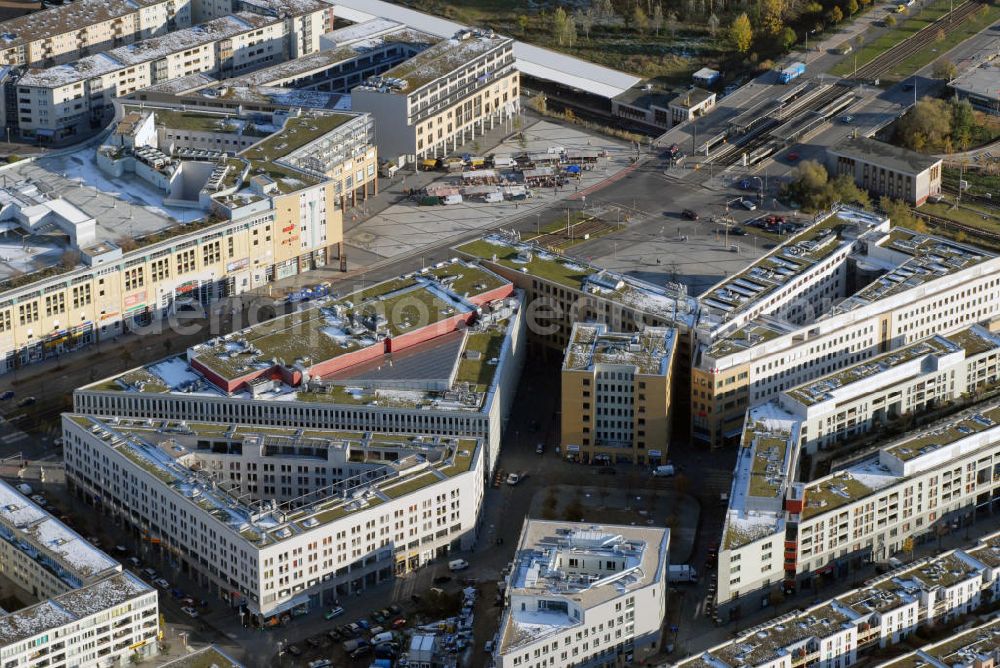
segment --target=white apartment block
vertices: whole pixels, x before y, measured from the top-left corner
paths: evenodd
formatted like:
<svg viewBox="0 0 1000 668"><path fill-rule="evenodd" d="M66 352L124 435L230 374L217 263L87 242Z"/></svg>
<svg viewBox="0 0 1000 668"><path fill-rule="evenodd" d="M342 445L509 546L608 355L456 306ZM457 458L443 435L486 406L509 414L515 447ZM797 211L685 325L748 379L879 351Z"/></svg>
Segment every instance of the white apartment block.
<svg viewBox="0 0 1000 668"><path fill-rule="evenodd" d="M856 564L886 560L909 545L932 540L939 525L968 521L976 511L989 511L1000 498L1000 406L994 403L968 410L915 431L813 482L795 482L802 422L772 402L749 411L731 493L718 564L718 602L725 605L752 595L767 597L771 589L782 583L786 590L822 577L844 578Z"/></svg>
<svg viewBox="0 0 1000 668"><path fill-rule="evenodd" d="M782 392L779 398L780 405L801 421L799 447L807 453L833 448L840 442L866 433L893 420L942 406L997 382L1000 357L1000 338L983 326L974 326L948 335L937 335Z"/></svg>
<svg viewBox="0 0 1000 668"><path fill-rule="evenodd" d="M185 358L170 358L79 389L75 395L75 409L82 414L191 421L229 421L239 424L482 438L487 471L492 472L496 465L504 425L511 408L525 354L525 325L519 295L508 281L471 263L451 261L335 299L321 300L310 308L191 348ZM424 309L428 320L420 321L419 314Z"/></svg>
<svg viewBox="0 0 1000 668"><path fill-rule="evenodd" d="M702 311L698 327L699 345L692 372L692 421L694 438L713 444L737 441L747 407L774 399L782 391L936 334L947 334L1000 315L1000 258L987 251L899 228L890 228L887 220L843 208L817 224L832 229L854 249L845 255L843 243L828 243L808 261L797 259L803 241L815 242L817 227L812 227L754 266L713 289L701 302ZM851 263L850 282L832 279L837 270L819 259L819 275L829 277L817 283L798 285L795 293L785 293L780 286L805 267L816 267L817 253L831 252ZM740 326L742 311L760 314ZM755 304L761 298L771 305L761 311ZM850 294L840 290L851 284L861 286ZM720 307L726 297L734 306L728 311ZM780 310L772 317L772 307Z"/></svg>
<svg viewBox="0 0 1000 668"><path fill-rule="evenodd" d="M799 668L805 666L825 666L831 668L845 668L866 659L866 653L877 648L885 648L903 642L917 630L948 622L959 616L976 611L983 602L982 591L995 586L997 574L974 556L976 551L991 550L998 537L992 536L971 551L953 550L933 558L917 561L866 582L863 587L850 591L800 612L792 612L740 633L738 637L678 663L680 668ZM896 668L916 668L909 664L890 664ZM946 668L963 664L948 663L940 666Z"/></svg>
<svg viewBox="0 0 1000 668"><path fill-rule="evenodd" d="M402 63L352 90L352 110L370 112L377 119L379 153L389 159L401 157L411 160L443 156L515 116L519 108L519 76L514 64L513 40L489 32L461 31L451 39L441 41Z"/></svg>
<svg viewBox="0 0 1000 668"><path fill-rule="evenodd" d="M28 593L38 602L23 609L0 613L0 660L5 668L17 668L43 665L57 667L122 665L135 655L144 658L157 654L158 618L157 591L123 570L119 564L6 483L0 481L0 573Z"/></svg>
<svg viewBox="0 0 1000 668"><path fill-rule="evenodd" d="M875 668L993 668L1000 660L1000 620L995 619L964 632L958 633L938 642L927 645L894 659L877 664Z"/></svg>
<svg viewBox="0 0 1000 668"><path fill-rule="evenodd" d="M670 532L665 528L557 522L527 519L524 523L505 591L505 605L493 657L496 668L578 667L636 665L657 652L665 610Z"/></svg>
<svg viewBox="0 0 1000 668"><path fill-rule="evenodd" d="M0 51L0 64L26 66L49 66L73 61L83 57L134 42L160 36L192 25L191 3L187 0L81 0L6 21L0 24L0 31L6 36Z"/></svg>
<svg viewBox="0 0 1000 668"><path fill-rule="evenodd" d="M159 541L182 564L182 568L219 599L234 607L244 604L263 620L297 609L314 609L416 568L455 549L469 549L474 542L485 481L484 447L478 439L386 436L280 427L255 428L232 424L111 419L66 414L63 421L67 477L80 494Z"/></svg>
<svg viewBox="0 0 1000 668"><path fill-rule="evenodd" d="M113 49L69 63L40 70L30 70L10 85L16 89L17 109L17 124L22 135L56 143L90 132L104 126L114 112L113 99L154 84L196 73L209 73L228 77L287 59L287 39L285 23L281 19L245 12L240 12L159 37Z"/></svg>

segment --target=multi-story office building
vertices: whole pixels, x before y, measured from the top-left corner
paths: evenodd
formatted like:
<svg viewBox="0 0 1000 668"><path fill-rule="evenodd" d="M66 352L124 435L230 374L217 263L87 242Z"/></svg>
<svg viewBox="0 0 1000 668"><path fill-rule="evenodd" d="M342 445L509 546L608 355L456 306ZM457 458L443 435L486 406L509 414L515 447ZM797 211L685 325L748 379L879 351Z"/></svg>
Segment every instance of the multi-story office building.
<svg viewBox="0 0 1000 668"><path fill-rule="evenodd" d="M272 123L280 129L270 132L248 129L255 118L147 109L123 119L102 155L112 170L129 164L191 206L203 202L212 215L184 226L164 219L162 226L125 236L125 231L91 216L61 200L48 200L33 183L21 183L0 191L11 224L53 224L62 229L70 241L46 257L52 265L36 273L8 276L0 300L0 370L4 371L121 334L129 325L145 325L154 317L172 314L182 305L239 293L328 263L342 239L342 201L375 180L376 154L371 142L371 120L368 116L311 112L289 117L287 113L257 119L259 129ZM79 253L81 263L69 269L59 259L67 252ZM223 142L210 151L199 147L206 136ZM248 136L257 141L240 152ZM27 209L32 217L15 215Z"/></svg>
<svg viewBox="0 0 1000 668"><path fill-rule="evenodd" d="M793 474L799 451L801 422L772 403L749 410L719 556L718 601L726 604L757 591L767 595L769 588L780 583L790 589L805 581L827 576L844 577L856 565L872 561L885 561L905 547L933 539L940 525L969 522L976 512L990 512L1000 499L1000 406L995 403L976 407L919 429L810 482L795 482Z"/></svg>
<svg viewBox="0 0 1000 668"><path fill-rule="evenodd" d="M562 366L561 379L561 444L565 456L584 462L632 463L656 465L665 460L671 425L670 397L673 363L677 340L676 332L671 328L649 327L638 333L610 332L605 324L578 324L574 327Z"/></svg>
<svg viewBox="0 0 1000 668"><path fill-rule="evenodd" d="M43 665L58 667L123 664L135 656L146 658L156 654L159 621L156 590L124 571L119 564L6 483L0 481L0 573L38 601L22 609L0 612L0 659L7 668L16 668Z"/></svg>
<svg viewBox="0 0 1000 668"><path fill-rule="evenodd" d="M799 447L807 453L834 448L838 443L872 431L902 417L918 415L925 411L941 407L997 383L1000 354L1000 338L984 326L974 326L948 335L937 335L782 392L778 399L781 406L801 421Z"/></svg>
<svg viewBox="0 0 1000 668"><path fill-rule="evenodd" d="M134 42L164 35L170 32L189 27L192 23L191 3L187 0L81 0L2 22L0 26L5 38L0 49L0 64L21 66L47 66L74 61L83 57Z"/></svg>
<svg viewBox="0 0 1000 668"><path fill-rule="evenodd" d="M524 324L520 298L510 283L487 270L462 262L448 262L323 303L190 348L185 358L172 358L79 389L74 396L78 413L158 419L212 421L318 429L324 428L446 436L470 436L483 439L486 471L493 472L524 357Z"/></svg>
<svg viewBox="0 0 1000 668"><path fill-rule="evenodd" d="M242 604L263 621L297 609L315 609L444 556L452 549L469 549L474 541L485 482L485 453L480 440L469 438L440 438L370 435L294 427L249 427L233 423L104 418L66 414L63 421L67 478L80 494L158 542L206 591L235 608Z"/></svg>
<svg viewBox="0 0 1000 668"><path fill-rule="evenodd" d="M812 665L844 668L866 660L868 653L904 642L918 630L931 628L977 610L984 601L982 591L995 587L996 573L976 558L973 553L990 547L982 545L971 551L953 550L932 559L921 560L869 581L865 585L802 611L789 613L742 632L733 639L678 663L679 668L774 668ZM880 664L897 668L914 668L911 657ZM965 647L970 642L962 634L947 643L953 647ZM946 668L965 664L953 661L944 663L929 661L930 665Z"/></svg>
<svg viewBox="0 0 1000 668"><path fill-rule="evenodd" d="M698 340L691 378L692 437L715 446L736 442L742 433L746 408L776 398L780 392L939 333L947 334L1000 315L1000 259L988 251L900 228L890 228L888 220L842 208L782 245L747 269L709 290L700 300Z"/></svg>
<svg viewBox="0 0 1000 668"><path fill-rule="evenodd" d="M665 528L557 522L527 519L524 523L504 595L505 604L493 658L497 668L522 668L636 665L657 652L665 613L670 532Z"/></svg>
<svg viewBox="0 0 1000 668"><path fill-rule="evenodd" d="M412 157L417 160L429 157L443 156L515 116L519 108L519 76L514 64L512 39L481 31L461 31L452 39L441 41L402 63L352 90L352 109L371 113L377 119L379 152L386 158Z"/></svg>
<svg viewBox="0 0 1000 668"><path fill-rule="evenodd" d="M30 70L9 85L16 90L17 112L16 122L22 136L54 143L66 142L104 126L112 117L114 110L113 100L156 83L196 73L207 73L231 76L285 60L288 56L288 39L285 22L281 19L247 12L240 12L159 37L113 49L69 63L40 70Z"/></svg>
<svg viewBox="0 0 1000 668"><path fill-rule="evenodd" d="M835 175L848 174L859 187L878 196L886 196L919 206L932 196L940 194L942 161L939 157L929 156L873 139L852 136L835 146L827 148L827 157L831 174Z"/></svg>

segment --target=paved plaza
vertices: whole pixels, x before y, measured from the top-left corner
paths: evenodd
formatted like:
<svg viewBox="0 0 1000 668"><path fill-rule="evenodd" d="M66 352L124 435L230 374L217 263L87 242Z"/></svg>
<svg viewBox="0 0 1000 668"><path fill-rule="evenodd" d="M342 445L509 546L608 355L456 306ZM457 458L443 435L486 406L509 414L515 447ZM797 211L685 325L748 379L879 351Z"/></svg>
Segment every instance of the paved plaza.
<svg viewBox="0 0 1000 668"><path fill-rule="evenodd" d="M578 183L574 178L556 192L550 189L534 189L532 199L519 202L488 203L469 201L453 205L420 206L413 200L392 205L350 230L346 236L349 245L385 258L415 254L425 247L436 246L451 238L457 239L477 230L483 231L520 220L533 219L546 208L619 173L631 164L634 153L630 145L604 136L589 134L576 128L543 120L528 127L524 132L523 143L514 134L490 152L497 154L517 154L523 152L544 152L551 148L605 150L609 156L599 161L596 169L583 172ZM442 175L435 183L445 183L456 180L460 175ZM571 204L577 209L583 204L578 199Z"/></svg>

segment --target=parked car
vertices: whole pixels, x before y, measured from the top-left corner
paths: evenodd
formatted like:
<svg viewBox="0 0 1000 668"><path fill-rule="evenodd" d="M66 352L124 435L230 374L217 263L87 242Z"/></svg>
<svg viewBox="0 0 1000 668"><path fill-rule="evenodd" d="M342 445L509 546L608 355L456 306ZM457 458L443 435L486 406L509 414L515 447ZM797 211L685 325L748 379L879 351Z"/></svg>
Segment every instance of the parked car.
<svg viewBox="0 0 1000 668"><path fill-rule="evenodd" d="M46 506L48 502L46 500L41 494L35 494L30 497L32 501L33 501L38 505L42 507Z"/></svg>
<svg viewBox="0 0 1000 668"><path fill-rule="evenodd" d="M382 615L380 611L375 611L369 614L370 618L378 624L382 624L385 620L385 616Z"/></svg>
<svg viewBox="0 0 1000 668"><path fill-rule="evenodd" d="M11 390L8 390L0 393L0 401L6 401L11 399L15 396L15 392Z"/></svg>
<svg viewBox="0 0 1000 668"><path fill-rule="evenodd" d="M302 655L302 650L298 646L293 644L288 646L286 650L289 653L293 656L298 657Z"/></svg>
<svg viewBox="0 0 1000 668"><path fill-rule="evenodd" d="M142 570L142 575L146 577L146 578L150 580L154 580L158 578L157 572L152 568L147 568Z"/></svg>
<svg viewBox="0 0 1000 668"><path fill-rule="evenodd" d="M753 201L746 199L741 199L740 202L741 206L750 211L756 210L757 206Z"/></svg>
<svg viewBox="0 0 1000 668"><path fill-rule="evenodd" d="M22 399L17 403L17 407L21 407L21 408L30 406L36 403L37 399L33 396L29 396Z"/></svg>
<svg viewBox="0 0 1000 668"><path fill-rule="evenodd" d="M169 582L162 578L156 578L151 582L157 587L163 589L167 589L170 587Z"/></svg>
<svg viewBox="0 0 1000 668"><path fill-rule="evenodd" d="M326 620L330 620L342 615L346 612L343 607L338 606L327 611L324 616Z"/></svg>
<svg viewBox="0 0 1000 668"><path fill-rule="evenodd" d="M192 607L188 606L185 606L181 608L183 612L192 618L197 618L199 615L198 611Z"/></svg>
<svg viewBox="0 0 1000 668"><path fill-rule="evenodd" d="M127 563L134 568L138 568L141 564L140 560L136 557L133 556L126 559Z"/></svg>
<svg viewBox="0 0 1000 668"><path fill-rule="evenodd" d="M800 156L797 152L791 152L787 154L787 159L792 162L794 162L798 160Z"/></svg>
<svg viewBox="0 0 1000 668"><path fill-rule="evenodd" d="M516 486L521 480L521 475L517 473L510 473L506 478L506 484L512 486Z"/></svg>
<svg viewBox="0 0 1000 668"><path fill-rule="evenodd" d="M695 221L699 220L699 214L691 209L684 209L682 212L682 217L689 220Z"/></svg>
<svg viewBox="0 0 1000 668"><path fill-rule="evenodd" d="M536 454L540 455L544 453L544 447L542 443L538 443L536 446L536 450L535 448Z"/></svg>
<svg viewBox="0 0 1000 668"><path fill-rule="evenodd" d="M313 648L318 648L322 646L322 640L318 637L311 637L306 639L306 644Z"/></svg>
<svg viewBox="0 0 1000 668"><path fill-rule="evenodd" d="M406 618L401 617L396 619L392 622L391 626L394 630L398 630L406 626L407 622Z"/></svg>
<svg viewBox="0 0 1000 668"><path fill-rule="evenodd" d="M396 604L391 604L388 608L392 615L402 615L403 611L402 607Z"/></svg>
<svg viewBox="0 0 1000 668"><path fill-rule="evenodd" d="M333 642L338 642L344 637L338 629L331 629L326 634L329 639Z"/></svg>
<svg viewBox="0 0 1000 668"><path fill-rule="evenodd" d="M372 649L371 645L363 645L354 650L350 655L352 659L356 659L360 657L370 653Z"/></svg>
<svg viewBox="0 0 1000 668"><path fill-rule="evenodd" d="M729 234L737 236L745 236L746 232L743 228L739 227L734 227L729 229Z"/></svg>

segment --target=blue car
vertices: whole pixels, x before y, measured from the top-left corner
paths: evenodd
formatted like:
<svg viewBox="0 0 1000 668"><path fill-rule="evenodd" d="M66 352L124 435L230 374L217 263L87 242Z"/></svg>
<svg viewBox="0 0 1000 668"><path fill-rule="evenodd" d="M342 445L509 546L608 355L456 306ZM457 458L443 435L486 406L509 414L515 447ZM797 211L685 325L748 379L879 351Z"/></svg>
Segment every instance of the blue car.
<svg viewBox="0 0 1000 668"><path fill-rule="evenodd" d="M15 395L15 392L11 390L8 390L0 393L0 400L5 401L12 399Z"/></svg>

